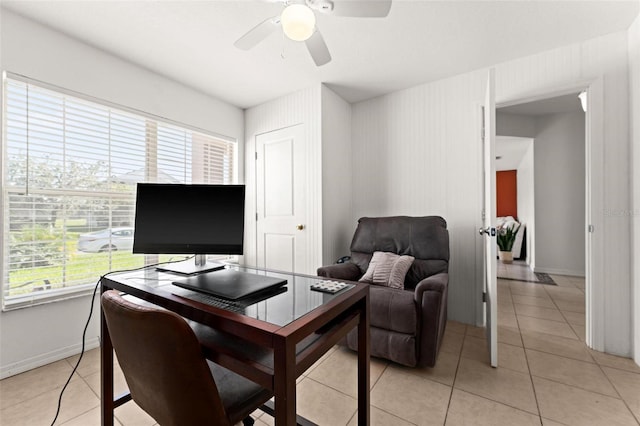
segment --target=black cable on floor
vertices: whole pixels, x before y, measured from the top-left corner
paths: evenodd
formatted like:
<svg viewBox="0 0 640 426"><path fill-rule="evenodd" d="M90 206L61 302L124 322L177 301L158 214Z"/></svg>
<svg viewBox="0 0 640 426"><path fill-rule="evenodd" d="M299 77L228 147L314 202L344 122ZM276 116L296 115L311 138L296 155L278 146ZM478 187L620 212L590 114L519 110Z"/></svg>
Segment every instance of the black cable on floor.
<svg viewBox="0 0 640 426"><path fill-rule="evenodd" d="M77 369L83 357L85 350L85 344L86 332L88 328L92 315L93 311L95 298L97 290L102 279L102 276L97 282L94 288L91 300L89 316L86 322L83 332L82 337L82 341L81 352L78 360L65 384L62 389L59 396L56 413L51 425L52 426L54 425L60 413L61 405L63 394L65 390Z"/></svg>
<svg viewBox="0 0 640 426"><path fill-rule="evenodd" d="M50 426L54 426L60 412L63 394L80 364L85 351L85 347L86 333L92 317L97 290L103 278L110 274L127 272L131 272L157 266L163 264L179 262L192 258L194 256L191 256L184 259L174 260L167 262L163 262L130 269L114 271L108 273L101 276L94 287L91 299L90 312L83 331L82 338L81 352L78 360L61 391L59 395L56 412L55 416Z"/></svg>

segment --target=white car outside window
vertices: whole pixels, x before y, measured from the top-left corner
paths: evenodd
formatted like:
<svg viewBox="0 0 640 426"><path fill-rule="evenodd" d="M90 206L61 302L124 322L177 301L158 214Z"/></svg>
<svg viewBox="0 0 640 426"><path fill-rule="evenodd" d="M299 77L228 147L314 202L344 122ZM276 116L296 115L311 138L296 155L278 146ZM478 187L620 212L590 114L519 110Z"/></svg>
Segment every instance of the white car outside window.
<svg viewBox="0 0 640 426"><path fill-rule="evenodd" d="M131 251L133 246L133 228L112 228L79 235L78 243L78 251L93 253L99 252L116 251Z"/></svg>

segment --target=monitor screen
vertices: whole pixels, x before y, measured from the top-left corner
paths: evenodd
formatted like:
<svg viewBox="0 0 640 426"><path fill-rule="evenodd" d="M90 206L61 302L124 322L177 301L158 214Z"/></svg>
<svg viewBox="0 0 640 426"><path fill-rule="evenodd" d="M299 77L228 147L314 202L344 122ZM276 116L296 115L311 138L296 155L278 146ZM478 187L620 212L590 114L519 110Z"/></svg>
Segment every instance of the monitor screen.
<svg viewBox="0 0 640 426"><path fill-rule="evenodd" d="M137 187L135 222L133 253L154 254L243 254L245 192L245 185L199 185L139 183Z"/></svg>

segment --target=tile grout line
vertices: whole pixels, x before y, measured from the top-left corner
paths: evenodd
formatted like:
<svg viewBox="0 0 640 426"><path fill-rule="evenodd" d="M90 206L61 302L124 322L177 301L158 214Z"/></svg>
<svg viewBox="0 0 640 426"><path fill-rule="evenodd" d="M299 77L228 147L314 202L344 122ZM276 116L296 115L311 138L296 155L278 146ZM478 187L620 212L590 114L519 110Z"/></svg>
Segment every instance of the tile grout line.
<svg viewBox="0 0 640 426"><path fill-rule="evenodd" d="M49 392L56 391L58 396L64 385L64 382L60 385L42 390L38 393L27 398L27 399L19 401L15 403L2 408L2 411L6 410L19 404L27 402L33 399L43 395ZM68 373L64 376L66 380L73 369L73 365L70 365L66 357L57 361L41 366L35 369L42 368L46 368L51 365L61 361L65 361L71 368ZM22 375L34 370L29 370L10 377L0 380L3 381ZM74 380L73 376L69 383ZM76 375L77 371L73 374Z"/></svg>
<svg viewBox="0 0 640 426"><path fill-rule="evenodd" d="M569 324L566 320L566 319L561 321L561 320L550 319L546 318L541 318L529 315L523 314L517 314L516 312L516 316L523 316L528 318L541 319L549 321L552 321L561 323L565 323ZM525 305L528 306L532 306L530 305ZM548 309L550 309L549 307ZM564 319L564 316L563 317Z"/></svg>
<svg viewBox="0 0 640 426"><path fill-rule="evenodd" d="M531 372L531 369L529 365L529 361L527 356L527 352L522 334L522 331L520 327L519 322L517 315L516 316L516 322L518 325L518 329L522 345L523 352L531 385L535 401L539 420L542 425L542 417L539 403L535 386L533 380L533 376Z"/></svg>
<svg viewBox="0 0 640 426"><path fill-rule="evenodd" d="M600 370L612 387L616 393L621 398L619 398L623 403L634 419L640 424L640 419L630 407L626 400L620 393L618 389L615 385L611 380L604 370L602 365L599 364L595 358L596 364ZM631 372L625 372L628 374Z"/></svg>
<svg viewBox="0 0 640 426"><path fill-rule="evenodd" d="M585 361L584 359L573 358L573 357L562 355L539 348L524 348L531 351L538 352L545 354L550 355L561 357L566 359L574 361L578 361L593 365L597 365L597 363L594 359L594 362ZM558 337L560 336L549 335L548 336ZM539 334L543 334L545 333L541 333ZM591 356L590 353L589 356ZM593 359L593 357L590 358ZM571 339L566 339L569 340Z"/></svg>
<svg viewBox="0 0 640 426"><path fill-rule="evenodd" d="M305 378L339 393L352 399L358 400L351 395L347 394L340 390L332 386L318 381L309 376L305 376ZM410 424L415 425L413 422L408 421L408 420L374 405L375 408L403 421ZM373 389L389 366L389 363L387 363L371 388L370 391ZM348 420L346 424L348 425L353 419L357 414L357 408L354 413ZM372 406L371 402L369 406Z"/></svg>
<svg viewBox="0 0 640 426"><path fill-rule="evenodd" d="M612 398L621 400L625 406L637 422L639 420L629 406L626 401L619 392L615 385L608 376L592 354L587 351L587 353L601 372L618 396L618 398L612 397L611 395L607 395L600 392L572 385L553 379L531 375L532 378L536 377L566 386ZM557 304L552 294L549 293L545 287L545 291L564 319L576 336L579 337L567 319L564 312ZM535 349L530 349L530 350L549 354L555 356L580 362L584 362L590 364L588 361L578 360L568 357L543 351L539 351ZM568 288L575 288L582 291L583 296L585 293L572 282L569 283L573 286ZM579 340L587 349L586 342ZM526 356L526 349L525 351L525 358Z"/></svg>
<svg viewBox="0 0 640 426"><path fill-rule="evenodd" d="M554 299L551 294L548 294L548 295L556 309L560 311L563 318L565 318L565 322L569 327L573 334L577 337L579 341L583 342L586 346L586 344L585 340L580 339L580 338L575 331L571 325L566 319L559 306L557 305L555 300ZM545 292L547 291L546 289Z"/></svg>
<svg viewBox="0 0 640 426"><path fill-rule="evenodd" d="M493 402L499 404L504 405L509 407L535 416L536 414L520 408L498 400L490 398L485 395L481 395L471 391L463 389L459 389L462 391L473 395ZM526 357L526 352L522 335L518 322L518 330L523 350L527 364L527 368L529 372L528 375L532 383L532 389L534 393L534 397L536 400L536 407L538 412L537 416L542 424L542 418L538 404L537 397L534 386L532 380L532 376L529 369L528 360ZM511 371L513 371L522 374L527 374L520 371L510 369L506 367L501 367ZM462 358L462 354L460 354L460 359ZM465 340L467 336L465 333ZM519 347L514 345L510 346ZM468 337L474 337L473 335ZM457 371L456 373L456 379L457 377ZM455 379L454 384L455 386ZM464 341L463 344L464 347Z"/></svg>
<svg viewBox="0 0 640 426"><path fill-rule="evenodd" d="M446 409L445 416L443 423L445 425L448 417L452 399L454 388L455 390L455 385L462 358L462 353L467 335L466 330L467 332L468 325L465 325L465 331L463 335L463 339L462 344L458 352L458 358L456 366L456 369L454 373L454 377L453 381L451 385L451 389Z"/></svg>
<svg viewBox="0 0 640 426"><path fill-rule="evenodd" d="M601 392L589 389L586 389L582 387L570 384L565 383L556 379L534 375L531 376L534 377L552 382L566 386L583 391L591 393L610 398L617 399L623 401L623 398L605 394ZM618 394L617 389L615 394Z"/></svg>
<svg viewBox="0 0 640 426"><path fill-rule="evenodd" d="M318 381L308 376L304 376L304 380L309 380L319 385L327 388L351 399L357 402L357 398L354 398L353 396L346 394L343 392L331 386L324 383ZM352 419L354 415L357 415L357 407L355 411L351 416L350 415L348 422ZM298 385L298 383L296 383L296 388ZM297 408L296 406L296 410L297 412ZM297 390L296 393L297 395ZM371 407L371 402L370 405Z"/></svg>
<svg viewBox="0 0 640 426"><path fill-rule="evenodd" d="M93 407L85 411L74 417L68 419L63 422L65 423L60 423L60 426L63 426L76 419L88 413L97 407Z"/></svg>
<svg viewBox="0 0 640 426"><path fill-rule="evenodd" d="M99 402L98 408L99 407L101 406L101 396L97 394L96 393L82 375L81 376L77 370L76 370L74 374L78 376L78 378L82 381L97 398ZM63 426L67 423L73 420L78 418L83 415L93 410L96 407L93 407L86 411L81 413L78 415L69 419L68 419L63 423L60 425ZM72 364L68 361L68 357L67 359L64 359L70 364ZM62 406L61 408L61 413L62 411Z"/></svg>

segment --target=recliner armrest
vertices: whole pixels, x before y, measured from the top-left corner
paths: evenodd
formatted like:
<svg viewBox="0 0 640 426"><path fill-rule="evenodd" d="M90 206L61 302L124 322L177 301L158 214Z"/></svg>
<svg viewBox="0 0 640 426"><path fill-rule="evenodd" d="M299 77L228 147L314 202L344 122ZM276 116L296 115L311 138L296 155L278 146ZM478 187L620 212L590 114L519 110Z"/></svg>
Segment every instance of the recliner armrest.
<svg viewBox="0 0 640 426"><path fill-rule="evenodd" d="M420 344L419 351L420 349L419 366L431 366L435 365L437 354L443 337L447 319L448 272L433 275L419 282L414 291L414 299L421 313Z"/></svg>
<svg viewBox="0 0 640 426"><path fill-rule="evenodd" d="M414 298L416 302L420 305L422 303L423 295L424 291L433 291L443 293L446 289L448 285L448 273L443 272L438 274L433 275L424 279L417 284L414 291Z"/></svg>
<svg viewBox="0 0 640 426"><path fill-rule="evenodd" d="M359 267L355 263L349 262L344 263L331 265L321 267L317 269L317 275L324 277L340 279L353 281L357 281L362 274Z"/></svg>

